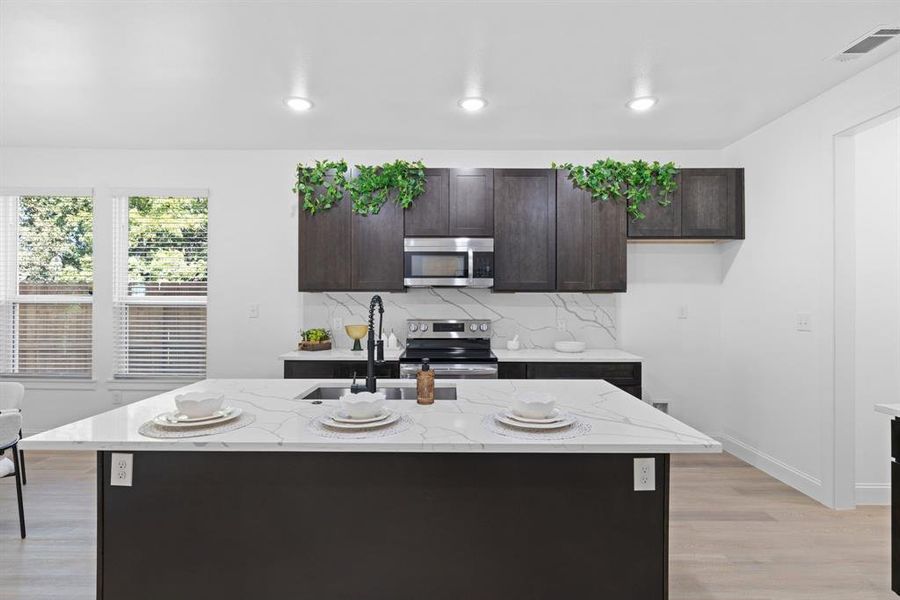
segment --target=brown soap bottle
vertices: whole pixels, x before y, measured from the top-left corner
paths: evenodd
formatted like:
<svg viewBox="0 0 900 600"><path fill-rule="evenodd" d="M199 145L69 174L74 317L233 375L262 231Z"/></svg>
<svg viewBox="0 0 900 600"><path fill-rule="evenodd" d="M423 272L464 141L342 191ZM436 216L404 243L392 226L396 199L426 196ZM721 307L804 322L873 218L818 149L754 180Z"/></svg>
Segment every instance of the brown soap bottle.
<svg viewBox="0 0 900 600"><path fill-rule="evenodd" d="M434 372L430 366L429 361L426 357L422 363L422 365L416 376L417 380L417 404L429 405L434 403Z"/></svg>

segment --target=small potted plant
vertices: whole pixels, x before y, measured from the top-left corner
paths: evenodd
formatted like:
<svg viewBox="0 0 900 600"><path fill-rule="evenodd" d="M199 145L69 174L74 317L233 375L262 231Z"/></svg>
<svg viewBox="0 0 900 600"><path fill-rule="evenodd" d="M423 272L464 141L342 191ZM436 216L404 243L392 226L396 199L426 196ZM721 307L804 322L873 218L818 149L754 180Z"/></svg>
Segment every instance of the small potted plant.
<svg viewBox="0 0 900 600"><path fill-rule="evenodd" d="M300 351L311 351L330 350L332 346L330 331L322 328L315 328L306 330L302 332L302 340L299 346Z"/></svg>

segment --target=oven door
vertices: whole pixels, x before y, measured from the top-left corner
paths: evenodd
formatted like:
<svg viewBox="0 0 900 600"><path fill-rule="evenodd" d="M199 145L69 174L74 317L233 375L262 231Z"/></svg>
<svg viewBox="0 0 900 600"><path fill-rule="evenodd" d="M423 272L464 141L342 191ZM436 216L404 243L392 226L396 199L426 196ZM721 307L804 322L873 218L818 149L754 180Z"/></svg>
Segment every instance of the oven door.
<svg viewBox="0 0 900 600"><path fill-rule="evenodd" d="M430 365L437 379L498 379L498 363L431 363ZM400 378L407 379L415 378L417 373L421 366L420 362L413 364L400 364Z"/></svg>

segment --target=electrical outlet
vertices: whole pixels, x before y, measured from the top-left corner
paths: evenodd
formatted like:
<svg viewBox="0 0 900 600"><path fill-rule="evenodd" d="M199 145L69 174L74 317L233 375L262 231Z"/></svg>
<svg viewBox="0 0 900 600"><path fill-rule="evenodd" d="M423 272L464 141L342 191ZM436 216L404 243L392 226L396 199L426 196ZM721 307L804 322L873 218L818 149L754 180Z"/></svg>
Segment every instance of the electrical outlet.
<svg viewBox="0 0 900 600"><path fill-rule="evenodd" d="M655 458L634 458L634 491L655 491Z"/></svg>
<svg viewBox="0 0 900 600"><path fill-rule="evenodd" d="M566 321L564 320L558 320L557 325L557 329L560 331L566 331L567 327L566 326Z"/></svg>
<svg viewBox="0 0 900 600"><path fill-rule="evenodd" d="M111 453L111 473L110 486L122 486L131 487L133 475L133 454L129 453Z"/></svg>
<svg viewBox="0 0 900 600"><path fill-rule="evenodd" d="M342 331L344 327L343 323L343 319L340 317L335 317L332 321L332 333L335 334L338 332Z"/></svg>
<svg viewBox="0 0 900 600"><path fill-rule="evenodd" d="M680 305L678 309L678 319L687 319L688 317L688 309L687 305Z"/></svg>
<svg viewBox="0 0 900 600"><path fill-rule="evenodd" d="M797 315L796 327L797 331L806 332L812 332L811 314L807 312L798 312Z"/></svg>
<svg viewBox="0 0 900 600"><path fill-rule="evenodd" d="M255 303L249 305L248 317L252 319L259 318L260 314L260 305Z"/></svg>
<svg viewBox="0 0 900 600"><path fill-rule="evenodd" d="M112 392L112 405L118 406L123 404L123 397L121 391L116 390Z"/></svg>

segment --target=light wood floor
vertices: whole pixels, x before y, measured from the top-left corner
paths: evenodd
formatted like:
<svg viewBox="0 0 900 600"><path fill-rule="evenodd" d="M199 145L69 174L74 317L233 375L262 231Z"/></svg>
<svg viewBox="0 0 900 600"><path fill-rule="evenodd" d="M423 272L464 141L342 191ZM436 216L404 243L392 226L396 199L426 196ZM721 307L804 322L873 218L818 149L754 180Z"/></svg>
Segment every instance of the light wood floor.
<svg viewBox="0 0 900 600"><path fill-rule="evenodd" d="M670 553L670 599L675 600L895 600L889 585L890 510L880 506L840 512L828 510L788 487L728 455L672 457ZM95 599L95 456L90 453L33 453L27 453L26 513L29 537L20 542L16 517L14 480L0 479L0 600L51 599L82 600Z"/></svg>

